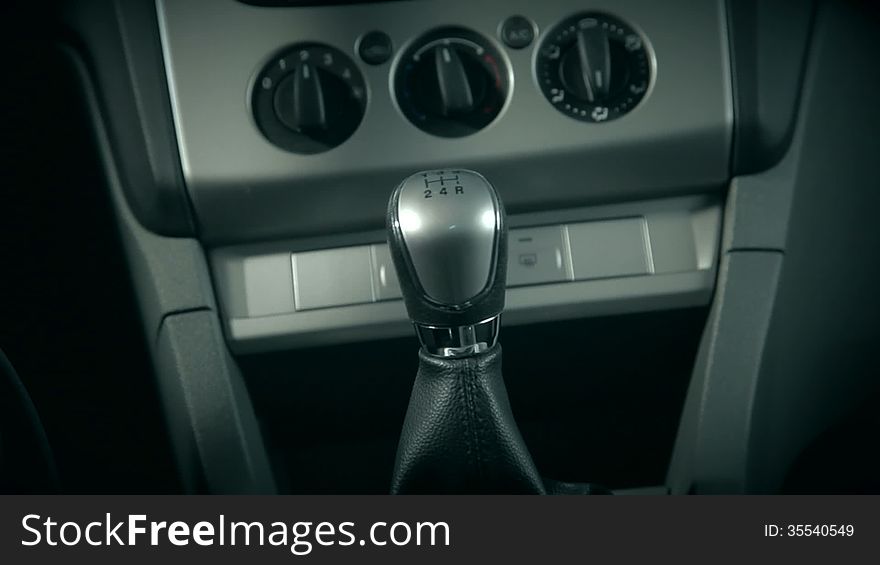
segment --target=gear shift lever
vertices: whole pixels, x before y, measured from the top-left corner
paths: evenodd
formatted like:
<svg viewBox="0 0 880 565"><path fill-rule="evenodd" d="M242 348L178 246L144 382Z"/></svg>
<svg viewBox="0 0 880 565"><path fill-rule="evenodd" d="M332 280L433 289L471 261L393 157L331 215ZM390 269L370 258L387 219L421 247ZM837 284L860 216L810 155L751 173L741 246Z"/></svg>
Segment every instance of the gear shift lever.
<svg viewBox="0 0 880 565"><path fill-rule="evenodd" d="M392 485L392 493L486 492L544 493L544 487L513 418L501 372L501 349L497 342L505 295L507 250L504 211L496 191L484 177L472 171L454 169L416 173L403 181L392 194L388 210L388 232L389 244L407 309L421 343L420 363L398 449Z"/></svg>
<svg viewBox="0 0 880 565"><path fill-rule="evenodd" d="M502 206L494 189L483 176L470 171L451 170L418 173L407 178L393 193L389 207L389 241L408 312L423 346L428 353L442 357L458 357L486 351L497 342L499 316L504 306L506 270L506 231Z"/></svg>

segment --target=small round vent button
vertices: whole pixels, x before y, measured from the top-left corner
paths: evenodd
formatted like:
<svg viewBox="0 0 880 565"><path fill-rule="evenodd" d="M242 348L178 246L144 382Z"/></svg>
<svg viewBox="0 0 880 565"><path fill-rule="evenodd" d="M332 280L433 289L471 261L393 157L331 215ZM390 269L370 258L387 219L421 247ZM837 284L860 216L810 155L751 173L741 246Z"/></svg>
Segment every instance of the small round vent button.
<svg viewBox="0 0 880 565"><path fill-rule="evenodd" d="M391 39L386 33L379 31L371 31L363 35L359 40L357 44L357 50L358 54L365 63L372 65L379 65L385 63L391 56L393 52L393 47Z"/></svg>
<svg viewBox="0 0 880 565"><path fill-rule="evenodd" d="M513 49L521 49L526 47L531 44L535 36L535 28L533 23L528 19L523 16L515 15L509 17L502 22L499 34L506 45Z"/></svg>

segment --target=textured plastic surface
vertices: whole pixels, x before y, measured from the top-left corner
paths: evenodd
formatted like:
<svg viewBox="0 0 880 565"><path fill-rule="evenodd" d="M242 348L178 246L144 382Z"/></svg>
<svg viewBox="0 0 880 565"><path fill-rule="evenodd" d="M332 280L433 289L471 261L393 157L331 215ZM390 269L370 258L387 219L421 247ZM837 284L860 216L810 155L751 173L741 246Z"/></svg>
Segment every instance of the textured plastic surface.
<svg viewBox="0 0 880 565"><path fill-rule="evenodd" d="M880 296L876 291L879 262L865 259L864 250L880 247L876 212L880 205L876 166L880 112L872 96L880 87L880 71L873 61L876 18L866 13L868 6L828 1L818 6L802 94L802 101L791 144L781 162L763 174L737 178L726 209L724 248L718 291L695 370L668 479L672 492L756 493L778 492L794 459L811 442L874 389L878 372L876 311L880 311ZM863 72L850 72L857 65Z"/></svg>
<svg viewBox="0 0 880 565"><path fill-rule="evenodd" d="M748 457L753 402L783 259L782 254L776 251L726 253L721 262L717 295L698 356L684 411L675 457L671 469L671 489L678 494L686 493L719 494L744 492L745 467Z"/></svg>
<svg viewBox="0 0 880 565"><path fill-rule="evenodd" d="M727 0L731 66L734 91L735 127L732 168L735 174L747 174L767 169L783 156L790 142L798 109L798 97L800 92L815 2L811 0L792 2L788 0Z"/></svg>
<svg viewBox="0 0 880 565"><path fill-rule="evenodd" d="M164 404L173 422L174 444L182 481L187 492L223 494L274 493L275 487L255 416L241 374L226 350L216 313L209 311L198 311L172 315L165 320L158 337L156 349L156 368Z"/></svg>
<svg viewBox="0 0 880 565"><path fill-rule="evenodd" d="M165 237L152 232L141 225L131 209L124 192L117 159L112 149L105 121L99 110L95 91L82 62L73 51L66 51L80 78L89 110L124 248L155 368L172 443L177 456L178 472L186 492L253 492L272 493L275 487L251 404L237 368L225 345L206 261L200 245L193 239Z"/></svg>

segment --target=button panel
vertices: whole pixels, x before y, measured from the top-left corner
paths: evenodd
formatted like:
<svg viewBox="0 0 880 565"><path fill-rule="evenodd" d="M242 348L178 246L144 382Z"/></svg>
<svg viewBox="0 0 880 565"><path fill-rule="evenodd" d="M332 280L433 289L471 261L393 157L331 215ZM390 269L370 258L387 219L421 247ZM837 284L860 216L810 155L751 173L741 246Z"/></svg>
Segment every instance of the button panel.
<svg viewBox="0 0 880 565"><path fill-rule="evenodd" d="M563 282L649 274L653 272L647 225L643 217L526 228L510 229L508 237L508 261L507 286L511 288ZM296 311L309 310L400 299L402 295L388 245L383 243L361 246L296 253L292 255L293 293Z"/></svg>
<svg viewBox="0 0 880 565"><path fill-rule="evenodd" d="M722 209L719 199L693 196L661 201L609 206L593 210L510 217L508 283L504 323L510 325L707 304L712 297L717 266ZM226 319L229 343L238 353L410 335L411 331L389 251L379 231L350 240L350 247L334 248L320 242L292 241L242 245L210 250L215 286Z"/></svg>

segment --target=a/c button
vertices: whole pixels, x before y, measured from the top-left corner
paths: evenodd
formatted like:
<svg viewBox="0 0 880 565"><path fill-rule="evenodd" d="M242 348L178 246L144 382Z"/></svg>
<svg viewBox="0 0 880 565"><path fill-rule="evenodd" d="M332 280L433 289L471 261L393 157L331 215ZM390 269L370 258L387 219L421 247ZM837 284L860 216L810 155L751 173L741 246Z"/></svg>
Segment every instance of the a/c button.
<svg viewBox="0 0 880 565"><path fill-rule="evenodd" d="M500 25L500 35L505 44L514 49L521 49L528 46L535 37L535 29L533 23L528 19L522 16L516 15L508 18Z"/></svg>

